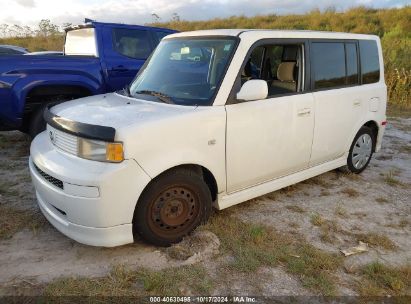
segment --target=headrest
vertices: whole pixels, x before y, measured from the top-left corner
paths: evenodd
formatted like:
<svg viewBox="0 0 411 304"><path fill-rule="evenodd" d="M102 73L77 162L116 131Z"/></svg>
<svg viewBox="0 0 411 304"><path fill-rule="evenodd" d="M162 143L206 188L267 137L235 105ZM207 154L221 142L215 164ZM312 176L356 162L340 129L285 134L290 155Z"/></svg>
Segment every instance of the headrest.
<svg viewBox="0 0 411 304"><path fill-rule="evenodd" d="M277 77L280 81L289 82L293 82L295 81L294 76L294 71L296 64L295 62L281 62L279 66L277 72Z"/></svg>

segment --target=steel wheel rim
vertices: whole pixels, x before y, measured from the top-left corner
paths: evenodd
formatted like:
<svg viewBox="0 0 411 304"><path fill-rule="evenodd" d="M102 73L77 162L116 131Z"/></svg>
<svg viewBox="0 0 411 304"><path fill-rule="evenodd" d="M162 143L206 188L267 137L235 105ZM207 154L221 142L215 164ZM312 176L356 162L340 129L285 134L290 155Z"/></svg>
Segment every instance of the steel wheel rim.
<svg viewBox="0 0 411 304"><path fill-rule="evenodd" d="M190 232L198 216L200 208L199 203L199 198L193 190L186 186L172 186L161 192L152 202L147 216L150 227L157 235L164 237L169 237L175 235L183 235Z"/></svg>
<svg viewBox="0 0 411 304"><path fill-rule="evenodd" d="M366 165L370 158L372 153L372 139L370 135L368 134L362 134L357 140L353 148L352 155L352 162L353 166L357 169L361 169Z"/></svg>

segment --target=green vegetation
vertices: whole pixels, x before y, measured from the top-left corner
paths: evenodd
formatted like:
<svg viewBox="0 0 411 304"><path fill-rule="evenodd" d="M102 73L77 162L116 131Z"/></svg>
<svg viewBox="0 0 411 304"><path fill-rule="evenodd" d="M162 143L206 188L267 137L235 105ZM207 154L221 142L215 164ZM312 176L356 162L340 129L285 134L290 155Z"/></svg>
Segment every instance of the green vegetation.
<svg viewBox="0 0 411 304"><path fill-rule="evenodd" d="M387 236L375 233L369 233L365 234L354 234L355 237L360 241L367 243L372 246L379 247L388 250L395 250L397 247Z"/></svg>
<svg viewBox="0 0 411 304"><path fill-rule="evenodd" d="M386 266L378 262L374 262L366 265L361 269L361 273L364 278L358 285L358 290L361 295L366 296L374 296L399 295L410 294L411 290L411 269L410 265L396 268Z"/></svg>
<svg viewBox="0 0 411 304"><path fill-rule="evenodd" d="M336 294L335 279L332 273L342 264L342 260L341 256L336 255L324 252L316 248L304 240L294 235L288 235L280 233L269 227L261 225L241 222L237 219L232 217L225 211L213 216L204 228L215 233L220 238L223 253L229 254L233 259L226 266L226 271L249 273L255 272L259 267L283 265L287 271L297 276L306 287L319 292L324 295L331 295Z"/></svg>
<svg viewBox="0 0 411 304"><path fill-rule="evenodd" d="M348 188L348 187L344 189L340 192L343 193L350 197L357 197L359 196L359 192L356 190L352 188Z"/></svg>
<svg viewBox="0 0 411 304"><path fill-rule="evenodd" d="M409 59L411 55L411 5L400 9L374 9L363 7L352 8L343 13L330 9L323 12L315 10L303 15L288 15L284 16L274 15L259 16L253 17L235 16L224 19L219 18L205 21L181 21L178 17L169 22L152 24L151 25L172 28L182 31L206 29L235 28L291 29L347 32L372 34L380 36L382 41L385 63L386 80L390 104L402 109L411 107L411 63ZM38 29L34 30L25 28L13 29L16 37L0 39L0 44L4 43L23 46L32 51L47 50L62 50L64 39L62 34L57 28L47 20L41 20Z"/></svg>
<svg viewBox="0 0 411 304"><path fill-rule="evenodd" d="M0 240L10 238L16 233L20 231L25 228L29 228L34 232L45 224L45 219L37 213L32 211L24 210L19 210L0 204Z"/></svg>
<svg viewBox="0 0 411 304"><path fill-rule="evenodd" d="M118 297L125 296L146 296L150 295L161 296L172 296L186 294L209 294L212 286L211 280L203 267L198 265L192 265L175 268L170 268L159 271L154 271L143 269L134 271L127 269L123 266L118 266L114 267L109 275L101 278L86 278L82 277L72 278L62 278L53 281L46 286L43 292L45 296L114 296Z"/></svg>
<svg viewBox="0 0 411 304"><path fill-rule="evenodd" d="M390 170L387 174L383 175L384 177L384 181L389 185L393 187L402 185L402 183L396 176L396 172L392 170Z"/></svg>

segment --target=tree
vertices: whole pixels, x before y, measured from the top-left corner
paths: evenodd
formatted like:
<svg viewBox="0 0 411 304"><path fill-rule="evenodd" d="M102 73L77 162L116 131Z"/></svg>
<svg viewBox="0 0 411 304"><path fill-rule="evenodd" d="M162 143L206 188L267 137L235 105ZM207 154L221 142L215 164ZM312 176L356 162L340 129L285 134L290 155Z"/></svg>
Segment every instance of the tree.
<svg viewBox="0 0 411 304"><path fill-rule="evenodd" d="M157 14L153 12L151 15L153 19L153 21L154 23L159 22L161 18Z"/></svg>
<svg viewBox="0 0 411 304"><path fill-rule="evenodd" d="M49 19L42 19L38 25L38 28L37 33L39 36L46 37L55 35L59 33L59 29L57 25L53 24Z"/></svg>
<svg viewBox="0 0 411 304"><path fill-rule="evenodd" d="M173 13L172 16L172 21L177 22L181 21L180 20L180 15L179 17L178 13Z"/></svg>

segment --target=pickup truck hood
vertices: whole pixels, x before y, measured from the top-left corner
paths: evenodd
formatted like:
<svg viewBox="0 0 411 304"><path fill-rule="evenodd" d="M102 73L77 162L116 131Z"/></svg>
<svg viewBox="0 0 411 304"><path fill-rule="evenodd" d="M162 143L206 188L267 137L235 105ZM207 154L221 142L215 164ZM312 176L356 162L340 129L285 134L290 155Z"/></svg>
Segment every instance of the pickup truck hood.
<svg viewBox="0 0 411 304"><path fill-rule="evenodd" d="M160 120L193 111L197 107L191 106L186 106L172 105L151 101L142 100L124 96L116 93L111 93L83 98L67 102L54 106L51 110L51 112L61 117L75 121L89 124L112 127L118 130L127 126L142 123L152 122Z"/></svg>

